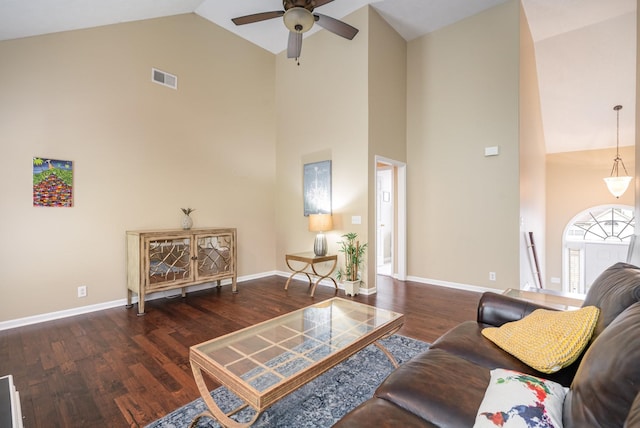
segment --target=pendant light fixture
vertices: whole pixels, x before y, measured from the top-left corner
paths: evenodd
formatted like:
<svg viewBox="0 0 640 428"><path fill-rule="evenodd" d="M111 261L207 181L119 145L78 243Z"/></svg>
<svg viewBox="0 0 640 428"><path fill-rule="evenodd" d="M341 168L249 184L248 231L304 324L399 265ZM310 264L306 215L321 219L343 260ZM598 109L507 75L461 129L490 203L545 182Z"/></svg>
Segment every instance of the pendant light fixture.
<svg viewBox="0 0 640 428"><path fill-rule="evenodd" d="M617 116L616 153L616 155L610 176L610 177L603 178L609 190L614 197L618 198L624 194L633 178L629 175L622 159L619 155L619 112L622 108L622 105L617 105L613 108L616 112ZM623 176L619 176L619 164L622 164L625 175Z"/></svg>

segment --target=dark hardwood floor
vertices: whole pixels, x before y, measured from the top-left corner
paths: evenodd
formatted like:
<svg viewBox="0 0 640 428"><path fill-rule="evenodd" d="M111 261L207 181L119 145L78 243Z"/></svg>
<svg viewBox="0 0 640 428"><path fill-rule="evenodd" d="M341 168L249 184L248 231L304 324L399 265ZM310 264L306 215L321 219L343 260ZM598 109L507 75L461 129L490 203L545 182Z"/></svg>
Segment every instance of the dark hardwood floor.
<svg viewBox="0 0 640 428"><path fill-rule="evenodd" d="M335 296L335 289L319 286L313 299L309 297L307 284L301 281L293 281L287 292L284 288L285 278L275 276L239 284L239 294L232 294L230 286L187 294L186 298L159 299L147 302L145 317L136 317L137 308L128 309L121 307L0 332L0 375L12 374L21 399L25 427L137 427L146 425L173 410L199 397L191 372L188 355L189 347L204 341ZM378 293L371 296L358 295L355 300L406 314L406 323L398 333L428 342L432 341L461 321L474 319L480 294L471 292L408 282L394 281L386 277L379 277ZM342 290L337 296L345 297Z"/></svg>

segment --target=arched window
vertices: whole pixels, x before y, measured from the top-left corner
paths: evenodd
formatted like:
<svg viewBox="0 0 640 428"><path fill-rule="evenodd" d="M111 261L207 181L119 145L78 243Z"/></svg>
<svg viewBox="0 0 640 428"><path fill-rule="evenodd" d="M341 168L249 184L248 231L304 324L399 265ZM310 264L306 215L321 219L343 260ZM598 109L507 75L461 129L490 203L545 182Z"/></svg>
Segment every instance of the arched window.
<svg viewBox="0 0 640 428"><path fill-rule="evenodd" d="M589 287L601 272L618 261L626 261L628 249L635 227L634 210L632 206L614 205L607 205L589 208L575 216L566 226L563 238L563 290L575 293L586 293Z"/></svg>

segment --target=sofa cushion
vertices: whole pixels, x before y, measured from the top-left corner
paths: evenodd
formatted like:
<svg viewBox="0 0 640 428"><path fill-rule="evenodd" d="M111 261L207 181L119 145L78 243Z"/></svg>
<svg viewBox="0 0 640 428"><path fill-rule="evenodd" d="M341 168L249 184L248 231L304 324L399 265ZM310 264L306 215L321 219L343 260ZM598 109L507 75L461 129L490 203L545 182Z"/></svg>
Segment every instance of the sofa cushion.
<svg viewBox="0 0 640 428"><path fill-rule="evenodd" d="M595 306L601 309L601 313L599 319L594 331L593 340L623 311L633 304L640 301L640 268L632 265L620 262L615 264L607 269L600 275L596 279L590 287L584 302L584 306Z"/></svg>
<svg viewBox="0 0 640 428"><path fill-rule="evenodd" d="M565 427L610 426L622 427L629 415L632 404L640 389L640 303L636 303L625 310L602 332L585 353L565 401L564 420Z"/></svg>
<svg viewBox="0 0 640 428"><path fill-rule="evenodd" d="M554 373L576 361L589 342L598 318L599 309L594 306L588 306L575 311L555 311L539 309L520 320L504 324L500 327L485 328L481 333L503 349L528 365L543 373Z"/></svg>
<svg viewBox="0 0 640 428"><path fill-rule="evenodd" d="M491 379L482 402L478 411L474 428L493 428L498 427L511 428L527 426L562 428L562 412L565 395L568 389L555 382L518 372L502 369L493 369L491 373Z"/></svg>
<svg viewBox="0 0 640 428"><path fill-rule="evenodd" d="M437 428L437 426L403 409L388 401L374 397L360 405L346 415L332 427L335 428L347 428L354 427L358 428L363 426L381 428L395 428L399 427L408 428Z"/></svg>
<svg viewBox="0 0 640 428"><path fill-rule="evenodd" d="M432 344L431 349L441 349L489 369L504 368L547 378L568 387L571 383L577 369L577 363L552 374L544 374L527 365L520 360L504 351L482 335L482 330L490 326L471 321L460 324L447 332Z"/></svg>
<svg viewBox="0 0 640 428"><path fill-rule="evenodd" d="M393 371L376 391L375 397L386 400L438 427L449 428L471 427L475 420L477 410L482 400L490 378L490 370L439 349L429 349L413 358Z"/></svg>

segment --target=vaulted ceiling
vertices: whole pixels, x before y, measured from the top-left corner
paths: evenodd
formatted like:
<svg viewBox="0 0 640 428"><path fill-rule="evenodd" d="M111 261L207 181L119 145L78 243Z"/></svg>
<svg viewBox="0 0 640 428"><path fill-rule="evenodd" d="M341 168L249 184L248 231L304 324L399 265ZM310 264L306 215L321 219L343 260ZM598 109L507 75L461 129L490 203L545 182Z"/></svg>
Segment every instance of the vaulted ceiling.
<svg viewBox="0 0 640 428"><path fill-rule="evenodd" d="M620 115L620 145L634 145L635 139L636 10L637 0L522 0L535 44L546 147L549 153L592 149L615 146L615 104L623 105ZM236 27L230 18L259 12L282 10L281 0L37 0L0 0L0 41L70 30L193 12L276 54L286 49L288 33L280 18ZM319 13L340 19L369 3L407 42L508 0L336 0L318 8ZM321 30L317 25L305 37Z"/></svg>

